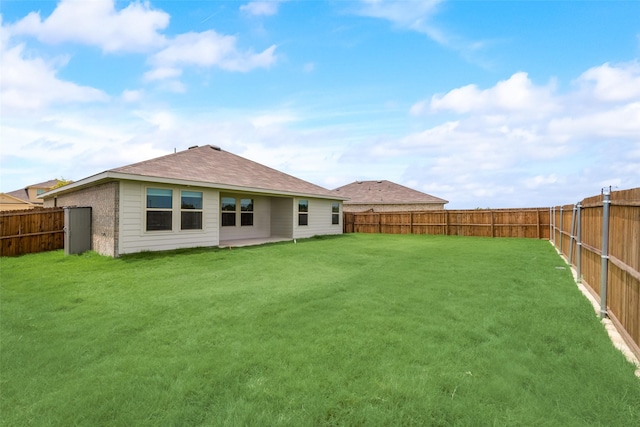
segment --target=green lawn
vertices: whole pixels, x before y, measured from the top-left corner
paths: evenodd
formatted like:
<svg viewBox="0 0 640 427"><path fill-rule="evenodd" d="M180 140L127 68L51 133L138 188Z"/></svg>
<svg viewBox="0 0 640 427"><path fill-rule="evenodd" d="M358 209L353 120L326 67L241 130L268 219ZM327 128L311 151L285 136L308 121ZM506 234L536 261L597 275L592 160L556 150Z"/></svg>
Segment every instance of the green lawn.
<svg viewBox="0 0 640 427"><path fill-rule="evenodd" d="M623 426L640 425L640 381L633 374L634 368L610 343L590 304L577 289L566 266L548 242L535 240L349 234L344 236L229 250L204 249L108 258L91 253L66 257L60 251L1 260L0 327L0 424L9 426L38 425L134 426L191 425L321 426L326 425L454 425Z"/></svg>

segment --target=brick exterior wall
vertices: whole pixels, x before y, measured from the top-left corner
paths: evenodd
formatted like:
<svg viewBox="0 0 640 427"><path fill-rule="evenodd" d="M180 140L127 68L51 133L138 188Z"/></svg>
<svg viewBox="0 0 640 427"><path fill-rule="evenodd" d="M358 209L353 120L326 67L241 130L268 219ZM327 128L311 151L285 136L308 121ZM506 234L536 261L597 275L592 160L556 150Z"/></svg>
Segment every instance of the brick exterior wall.
<svg viewBox="0 0 640 427"><path fill-rule="evenodd" d="M71 207L75 206L92 208L92 250L107 256L118 257L119 197L119 182L110 182L78 190L71 193L59 195L55 199L47 199L44 203L44 207Z"/></svg>
<svg viewBox="0 0 640 427"><path fill-rule="evenodd" d="M444 210L444 204L433 203L415 204L355 204L351 205L346 202L343 205L343 212L365 212L369 211L378 212L399 212Z"/></svg>

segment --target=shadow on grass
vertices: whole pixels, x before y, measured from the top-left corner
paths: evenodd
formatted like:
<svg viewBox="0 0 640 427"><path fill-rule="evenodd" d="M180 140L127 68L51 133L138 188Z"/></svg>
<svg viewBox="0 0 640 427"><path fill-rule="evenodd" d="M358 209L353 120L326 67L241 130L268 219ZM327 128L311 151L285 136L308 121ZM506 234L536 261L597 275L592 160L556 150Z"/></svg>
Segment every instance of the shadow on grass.
<svg viewBox="0 0 640 427"><path fill-rule="evenodd" d="M162 251L145 251L129 254L123 254L118 259L127 263L155 260L191 255L196 255L234 251L246 251L255 250L261 248L286 245L303 244L307 242L328 241L353 238L354 235L346 234L340 235L325 235L315 236L294 241L287 241L257 244L255 245L229 248L219 248L218 246L186 248Z"/></svg>

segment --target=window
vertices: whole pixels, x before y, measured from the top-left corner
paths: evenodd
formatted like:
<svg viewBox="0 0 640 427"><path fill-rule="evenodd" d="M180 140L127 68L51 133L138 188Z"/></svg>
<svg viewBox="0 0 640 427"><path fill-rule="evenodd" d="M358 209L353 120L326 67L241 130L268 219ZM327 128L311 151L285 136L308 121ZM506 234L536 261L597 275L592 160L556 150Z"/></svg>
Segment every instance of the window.
<svg viewBox="0 0 640 427"><path fill-rule="evenodd" d="M335 225L339 224L340 223L339 218L340 218L339 211L339 203L337 202L332 202L332 224Z"/></svg>
<svg viewBox="0 0 640 427"><path fill-rule="evenodd" d="M254 208L253 199L241 199L241 226L253 226L253 212Z"/></svg>
<svg viewBox="0 0 640 427"><path fill-rule="evenodd" d="M38 196L45 193L45 190L43 189L36 189L36 195Z"/></svg>
<svg viewBox="0 0 640 427"><path fill-rule="evenodd" d="M308 200L299 200L298 203L298 225L301 226L307 226L308 224Z"/></svg>
<svg viewBox="0 0 640 427"><path fill-rule="evenodd" d="M173 202L172 197L173 193L172 190L166 189L147 188L146 200L146 230L151 231L172 230L172 212Z"/></svg>
<svg viewBox="0 0 640 427"><path fill-rule="evenodd" d="M181 230L202 230L202 222L203 194L202 192L188 191L181 191Z"/></svg>
<svg viewBox="0 0 640 427"><path fill-rule="evenodd" d="M221 209L222 211L222 226L236 226L236 199L229 197L222 197Z"/></svg>

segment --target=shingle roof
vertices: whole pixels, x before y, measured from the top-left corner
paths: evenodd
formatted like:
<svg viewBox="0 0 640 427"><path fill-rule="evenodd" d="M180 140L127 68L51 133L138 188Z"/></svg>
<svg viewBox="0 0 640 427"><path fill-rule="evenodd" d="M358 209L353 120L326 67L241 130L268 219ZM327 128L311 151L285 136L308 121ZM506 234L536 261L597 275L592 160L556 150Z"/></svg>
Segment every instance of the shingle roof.
<svg viewBox="0 0 640 427"><path fill-rule="evenodd" d="M344 204L423 204L427 203L440 204L445 204L449 201L385 180L378 181L357 181L332 190L337 194L351 199Z"/></svg>
<svg viewBox="0 0 640 427"><path fill-rule="evenodd" d="M30 185L24 188L6 193L7 194L18 199L22 200L26 202L32 203L29 198L28 189L31 188L40 188L48 190L54 187L58 183L58 179L54 179L40 183Z"/></svg>
<svg viewBox="0 0 640 427"><path fill-rule="evenodd" d="M252 190L262 190L266 192L281 192L337 198L343 198L327 189L292 176L210 145L205 145L153 159L113 169L106 172L113 172L151 177L193 181L235 187L242 187Z"/></svg>
<svg viewBox="0 0 640 427"><path fill-rule="evenodd" d="M48 189L52 188L58 184L59 180L57 179L52 179L54 180L49 180L44 182L30 185L26 188L43 188Z"/></svg>
<svg viewBox="0 0 640 427"><path fill-rule="evenodd" d="M6 193L6 194L16 198L25 202L30 203L28 193L26 188L22 189L16 190Z"/></svg>

